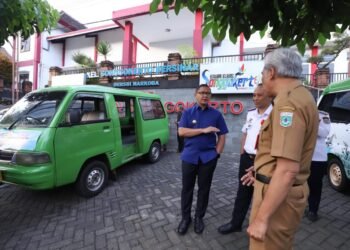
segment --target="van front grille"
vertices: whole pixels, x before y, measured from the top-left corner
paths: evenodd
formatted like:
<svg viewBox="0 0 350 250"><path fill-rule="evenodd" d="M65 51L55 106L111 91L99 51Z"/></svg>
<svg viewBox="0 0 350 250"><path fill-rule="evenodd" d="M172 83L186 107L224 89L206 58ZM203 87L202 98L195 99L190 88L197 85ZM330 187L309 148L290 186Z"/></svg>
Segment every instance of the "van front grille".
<svg viewBox="0 0 350 250"><path fill-rule="evenodd" d="M0 151L0 160L9 161L11 161L14 154L14 152L7 151L1 150Z"/></svg>

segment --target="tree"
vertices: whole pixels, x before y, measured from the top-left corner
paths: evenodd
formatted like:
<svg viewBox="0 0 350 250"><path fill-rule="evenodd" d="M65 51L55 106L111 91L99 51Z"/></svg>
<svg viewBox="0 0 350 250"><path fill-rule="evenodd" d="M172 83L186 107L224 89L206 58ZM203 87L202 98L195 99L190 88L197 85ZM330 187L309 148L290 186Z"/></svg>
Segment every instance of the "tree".
<svg viewBox="0 0 350 250"><path fill-rule="evenodd" d="M326 40L331 38L331 32L343 32L350 27L350 15L349 17L350 4L350 0L311 0L307 1L301 0L198 0L153 0L150 6L151 12L156 12L160 3L162 3L164 12L168 12L170 8L174 8L177 15L182 8L186 7L193 12L200 8L204 14L204 19L203 36L205 36L211 31L215 39L219 41L224 39L228 30L230 40L235 43L241 32L248 41L252 33L260 30L260 35L264 36L268 28L272 39L280 42L282 46L289 46L296 45L301 53L305 53L305 45L313 46L317 40L321 45L325 44Z"/></svg>
<svg viewBox="0 0 350 250"><path fill-rule="evenodd" d="M0 74L6 82L11 82L12 78L12 63L6 56L1 53L0 54Z"/></svg>
<svg viewBox="0 0 350 250"><path fill-rule="evenodd" d="M16 36L19 31L21 36L26 39L32 34L41 32L45 30L45 29L50 30L55 27L59 18L59 14L57 10L50 6L46 0L0 0L0 46L4 44L7 39L12 36Z"/></svg>
<svg viewBox="0 0 350 250"><path fill-rule="evenodd" d="M329 64L333 62L339 55L343 50L349 47L350 43L350 38L349 34L345 33L334 33L334 37L335 39L330 46L326 46L322 49L321 53L317 56L310 57L307 62L314 63L315 63L318 69L321 70L327 68ZM327 63L322 63L325 61L323 57L328 56L332 56L330 60L327 61Z"/></svg>

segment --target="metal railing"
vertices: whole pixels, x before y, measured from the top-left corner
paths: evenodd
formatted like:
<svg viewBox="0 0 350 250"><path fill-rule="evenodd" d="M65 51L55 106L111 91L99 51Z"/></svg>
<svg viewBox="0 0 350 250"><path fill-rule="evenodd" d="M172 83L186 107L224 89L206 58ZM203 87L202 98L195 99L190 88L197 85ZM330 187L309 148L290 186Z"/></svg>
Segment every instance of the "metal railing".
<svg viewBox="0 0 350 250"><path fill-rule="evenodd" d="M257 53L253 54L235 55L216 56L212 57L190 58L184 58L179 60L177 64L183 64L187 65L192 64L200 64L221 63L225 63L243 61L256 61L263 60L264 53ZM127 65L115 65L113 70L119 70L129 68L154 68L169 65L169 61L157 61L155 62L149 62L139 63ZM62 74L66 75L92 72L96 72L103 71L98 67L82 67L80 68L76 68L62 69ZM194 74L198 74L200 72L193 72ZM152 73L148 74L152 76Z"/></svg>
<svg viewBox="0 0 350 250"><path fill-rule="evenodd" d="M172 58L171 57L172 61L163 61L149 62L139 63L128 65L119 64L114 66L113 70L119 70L137 68L143 68L156 69L157 67L161 67L169 65L180 64L186 65L201 64L222 63L226 63L243 61L260 61L264 59L264 53L253 53L255 54L234 55L216 56L212 57L190 58L184 58L182 59ZM80 68L70 68L62 69L62 74L64 75L84 73L105 71L105 68L95 67L82 67ZM142 75L122 76L114 77L115 80L120 80L132 77L134 79L142 78L159 77L165 77L172 73L166 73L162 74L156 73L155 74L156 70L150 70L149 72L141 74ZM329 73L328 79L326 81L322 86L323 87L330 83L340 81L349 78L349 73ZM316 82L316 74L303 74L303 82L307 85L313 86ZM199 69L198 71L186 72L181 72L181 75L191 75L195 76L199 74ZM174 73L180 73L179 71Z"/></svg>

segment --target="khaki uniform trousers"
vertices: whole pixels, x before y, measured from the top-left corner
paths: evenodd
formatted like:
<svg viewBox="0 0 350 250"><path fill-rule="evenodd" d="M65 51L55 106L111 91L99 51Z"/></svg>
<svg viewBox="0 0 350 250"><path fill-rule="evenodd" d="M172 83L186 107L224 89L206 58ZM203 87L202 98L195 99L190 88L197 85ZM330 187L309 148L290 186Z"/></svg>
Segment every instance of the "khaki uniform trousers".
<svg viewBox="0 0 350 250"><path fill-rule="evenodd" d="M306 182L303 185L293 186L288 194L286 199L280 206L272 216L270 220L264 241L258 241L250 237L250 243L249 250L286 250L293 249L293 241L295 233L301 221L306 206L309 190ZM250 223L255 217L258 209L267 190L270 185L255 181L252 209L250 219Z"/></svg>

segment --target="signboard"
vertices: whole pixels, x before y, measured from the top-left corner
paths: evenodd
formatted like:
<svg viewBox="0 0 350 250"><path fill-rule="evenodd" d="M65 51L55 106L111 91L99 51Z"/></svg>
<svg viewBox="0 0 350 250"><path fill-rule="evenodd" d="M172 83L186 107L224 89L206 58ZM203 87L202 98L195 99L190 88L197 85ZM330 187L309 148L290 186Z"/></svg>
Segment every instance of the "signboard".
<svg viewBox="0 0 350 250"><path fill-rule="evenodd" d="M211 89L212 93L217 94L225 94L232 93L236 94L245 93L253 93L256 85L261 81L261 73L263 69L264 63L263 61L244 61L240 62L224 63L200 64L200 84L207 84Z"/></svg>
<svg viewBox="0 0 350 250"><path fill-rule="evenodd" d="M128 68L123 68L107 70L102 71L98 72L94 71L85 73L87 78L110 77L120 77L133 76L156 75L162 75L171 73L182 72L198 72L199 70L199 65L197 64L168 64L168 65L148 67Z"/></svg>
<svg viewBox="0 0 350 250"><path fill-rule="evenodd" d="M130 81L126 82L116 82L111 85L114 87L149 87L160 86L160 85L159 81Z"/></svg>
<svg viewBox="0 0 350 250"><path fill-rule="evenodd" d="M52 78L52 82L51 86L61 86L80 85L84 85L85 83L85 74L83 73L79 73L81 74L62 75L54 76Z"/></svg>

